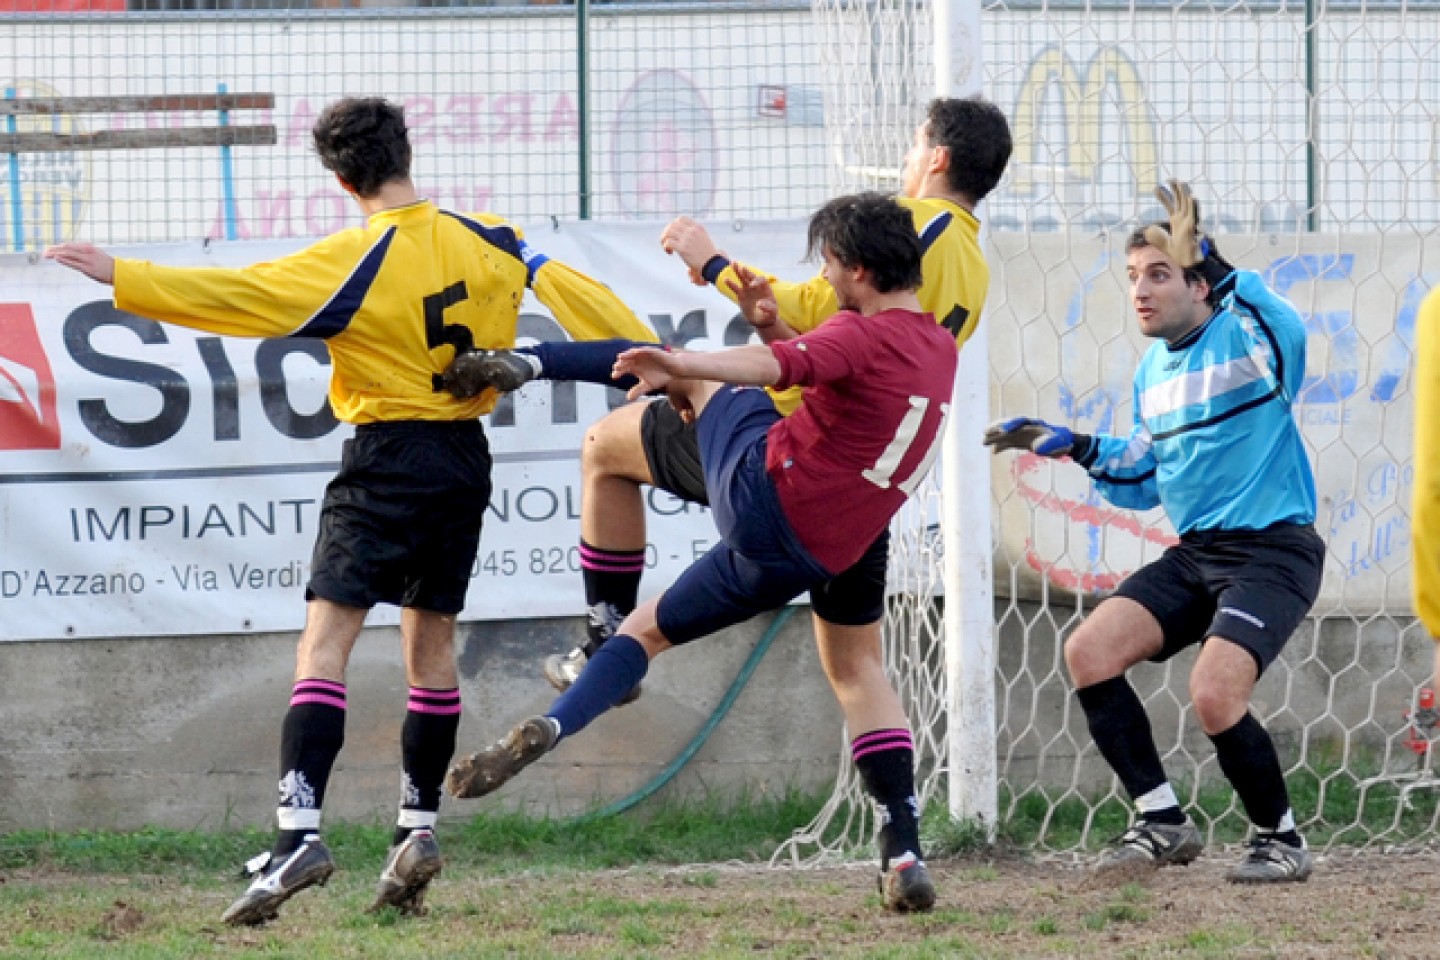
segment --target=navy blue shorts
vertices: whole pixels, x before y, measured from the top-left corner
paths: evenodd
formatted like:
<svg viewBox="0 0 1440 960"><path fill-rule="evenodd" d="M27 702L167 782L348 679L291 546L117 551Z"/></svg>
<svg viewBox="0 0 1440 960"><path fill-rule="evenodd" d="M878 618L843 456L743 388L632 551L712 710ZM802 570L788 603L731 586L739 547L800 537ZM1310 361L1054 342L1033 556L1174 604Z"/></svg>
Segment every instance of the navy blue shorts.
<svg viewBox="0 0 1440 960"><path fill-rule="evenodd" d="M1151 659L1161 662L1210 636L1220 636L1245 648L1253 657L1261 674L1274 661L1312 607L1320 588L1326 546L1311 525L1278 524L1264 530L1210 531L1188 533L1158 559L1127 577L1114 592L1144 606L1160 623L1164 637L1162 651Z"/></svg>
<svg viewBox="0 0 1440 960"><path fill-rule="evenodd" d="M661 597L656 614L660 630L672 644L681 644L707 635L783 605L831 575L801 545L785 517L776 490L765 469L767 429L781 417L767 393L756 388L724 387L711 398L697 422L697 438L712 510L722 540L684 572Z"/></svg>
<svg viewBox="0 0 1440 960"><path fill-rule="evenodd" d="M491 458L483 428L478 420L447 422L410 421L361 425L344 445L340 471L326 488L306 596L366 609L382 602L450 615L461 612L478 546L483 516L491 496Z"/></svg>
<svg viewBox="0 0 1440 960"><path fill-rule="evenodd" d="M667 400L660 398L649 401L641 422L642 444L655 486L685 501L709 506L695 423L686 423ZM887 529L876 540L857 563L831 579L809 589L813 612L827 622L847 626L864 626L878 621L883 617L890 535Z"/></svg>

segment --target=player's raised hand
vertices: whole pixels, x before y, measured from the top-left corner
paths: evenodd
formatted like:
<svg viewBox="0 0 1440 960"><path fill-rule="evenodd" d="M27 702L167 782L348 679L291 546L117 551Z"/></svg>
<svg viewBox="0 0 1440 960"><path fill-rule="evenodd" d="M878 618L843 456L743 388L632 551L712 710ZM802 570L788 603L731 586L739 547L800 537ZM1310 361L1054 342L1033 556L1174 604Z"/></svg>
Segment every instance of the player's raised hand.
<svg viewBox="0 0 1440 960"><path fill-rule="evenodd" d="M114 284L114 258L92 244L79 242L67 242L50 247L44 251L45 258L53 260L62 265L75 270L96 281L107 284Z"/></svg>
<svg viewBox="0 0 1440 960"><path fill-rule="evenodd" d="M1198 205L1188 184L1172 179L1167 186L1156 187L1156 195L1169 214L1169 229L1159 225L1148 226L1144 232L1145 241L1160 250L1183 268L1196 270L1215 291L1233 274L1234 268L1219 252L1213 239L1204 232L1201 226Z"/></svg>
<svg viewBox="0 0 1440 960"><path fill-rule="evenodd" d="M691 218L682 216L671 221L661 233L661 244L666 253L680 256L689 270L690 280L700 286L709 286L701 275L702 269L709 260L721 254L705 228Z"/></svg>
<svg viewBox="0 0 1440 960"><path fill-rule="evenodd" d="M633 401L654 391L663 389L678 376L675 366L676 357L664 349L653 347L638 347L623 351L617 357L611 373L617 379L627 375L635 376L638 381L626 394Z"/></svg>
<svg viewBox="0 0 1440 960"><path fill-rule="evenodd" d="M728 287L735 295L745 319L756 329L762 329L774 325L779 316L777 302L768 278L751 270L742 264L732 263L738 281L726 280Z"/></svg>
<svg viewBox="0 0 1440 960"><path fill-rule="evenodd" d="M1183 268L1190 268L1201 262L1208 254L1208 241L1199 226L1200 216L1197 202L1188 184L1172 179L1167 186L1156 187L1155 194L1167 211L1170 229L1157 225L1148 226L1143 233L1147 243L1163 252Z"/></svg>

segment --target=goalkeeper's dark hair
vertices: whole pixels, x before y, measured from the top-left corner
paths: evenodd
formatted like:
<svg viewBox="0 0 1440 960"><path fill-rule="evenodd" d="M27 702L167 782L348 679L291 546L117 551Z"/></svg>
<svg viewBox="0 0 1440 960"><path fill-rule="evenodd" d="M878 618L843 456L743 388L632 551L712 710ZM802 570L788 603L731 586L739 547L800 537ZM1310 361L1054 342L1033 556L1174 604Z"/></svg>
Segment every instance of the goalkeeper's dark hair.
<svg viewBox="0 0 1440 960"><path fill-rule="evenodd" d="M935 98L927 108L927 134L930 145L949 148L950 160L947 176L950 189L977 204L994 189L1002 177L1012 153L1013 143L1009 124L1001 110L983 97Z"/></svg>
<svg viewBox="0 0 1440 960"><path fill-rule="evenodd" d="M374 196L386 182L408 178L412 154L402 108L381 98L344 98L330 105L320 114L313 128L313 138L316 151L323 166L342 179L362 197Z"/></svg>
<svg viewBox="0 0 1440 960"><path fill-rule="evenodd" d="M1202 270L1203 262L1182 270L1185 282L1192 285L1201 282L1206 282L1209 286L1205 301L1212 307L1217 307L1223 298L1217 291L1217 284L1211 281ZM1145 237L1145 231L1150 227L1159 227L1168 232L1170 228L1169 221L1157 221L1138 227L1128 237L1125 248L1127 254L1142 248L1153 246Z"/></svg>
<svg viewBox="0 0 1440 960"><path fill-rule="evenodd" d="M890 197L875 191L838 197L826 204L811 217L808 229L808 257L815 258L828 248L834 258L847 267L864 267L870 274L870 283L880 293L917 289L922 282L921 265L923 253L911 213Z"/></svg>

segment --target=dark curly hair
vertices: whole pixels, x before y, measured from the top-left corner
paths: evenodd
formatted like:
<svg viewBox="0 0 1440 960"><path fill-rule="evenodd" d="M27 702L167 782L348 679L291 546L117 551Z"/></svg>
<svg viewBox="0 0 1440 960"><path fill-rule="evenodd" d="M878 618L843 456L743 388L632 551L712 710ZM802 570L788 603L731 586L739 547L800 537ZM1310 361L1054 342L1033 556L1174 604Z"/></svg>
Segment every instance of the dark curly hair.
<svg viewBox="0 0 1440 960"><path fill-rule="evenodd" d="M927 108L927 134L930 145L946 147L950 153L950 164L947 172L950 189L976 204L993 190L1003 175L1014 147L1008 121L997 106L980 96L961 98L935 98Z"/></svg>
<svg viewBox="0 0 1440 960"><path fill-rule="evenodd" d="M861 266L869 271L873 288L882 293L919 288L922 280L921 263L923 254L915 228L912 214L890 197L875 191L835 198L811 216L808 231L808 254L812 259L826 249L842 264L848 267Z"/></svg>
<svg viewBox="0 0 1440 960"><path fill-rule="evenodd" d="M374 196L387 181L408 178L412 154L402 108L380 98L345 98L328 106L316 120L313 130L315 148L322 164L343 180L362 197Z"/></svg>

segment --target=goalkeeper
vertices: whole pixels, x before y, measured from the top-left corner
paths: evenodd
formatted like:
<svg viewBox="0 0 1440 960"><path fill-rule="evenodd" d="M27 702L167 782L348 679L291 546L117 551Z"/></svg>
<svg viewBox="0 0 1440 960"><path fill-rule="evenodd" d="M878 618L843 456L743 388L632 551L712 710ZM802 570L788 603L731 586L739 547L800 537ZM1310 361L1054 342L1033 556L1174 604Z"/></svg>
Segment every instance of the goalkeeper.
<svg viewBox="0 0 1440 960"><path fill-rule="evenodd" d="M1101 493L1115 505L1140 510L1162 504L1181 541L1122 582L1065 642L1065 658L1093 739L1136 805L1138 819L1095 864L1099 873L1191 862L1203 850L1200 832L1184 813L1162 767L1145 708L1124 674L1142 660L1163 661L1191 645L1202 644L1189 681L1194 711L1256 830L1245 857L1226 874L1230 881L1256 883L1306 880L1313 858L1298 832L1275 746L1248 706L1256 683L1309 611L1320 587L1325 548L1312 526L1316 508L1315 484L1292 410L1306 365L1306 333L1299 313L1252 271L1234 269L1200 231L1197 205L1187 185L1175 181L1157 191L1171 220L1135 231L1126 243L1130 294L1143 334L1156 340L1141 360L1134 381L1135 426L1128 437L1092 436L1024 417L991 425L984 441L996 451L1024 448L1046 457L1067 457L1088 470Z"/></svg>

